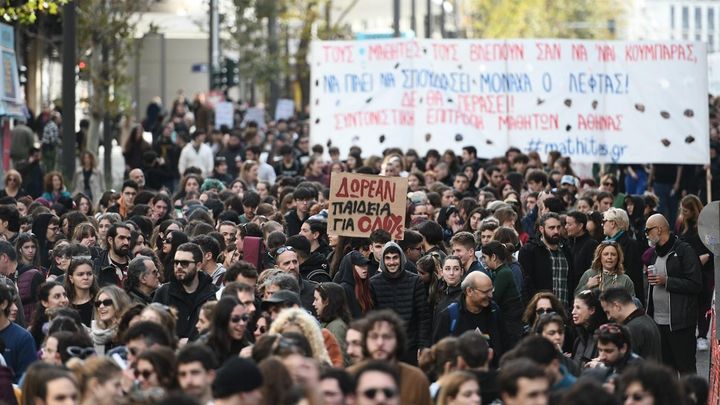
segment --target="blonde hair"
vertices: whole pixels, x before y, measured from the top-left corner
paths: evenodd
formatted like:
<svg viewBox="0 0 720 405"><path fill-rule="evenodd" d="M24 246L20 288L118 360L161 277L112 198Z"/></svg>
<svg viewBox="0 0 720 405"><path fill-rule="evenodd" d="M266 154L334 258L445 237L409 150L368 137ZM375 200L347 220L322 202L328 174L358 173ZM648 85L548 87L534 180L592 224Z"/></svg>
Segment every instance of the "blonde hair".
<svg viewBox="0 0 720 405"><path fill-rule="evenodd" d="M100 289L95 296L95 301L97 301L102 294L106 294L113 302L115 312L114 319L115 323L119 322L123 314L128 307L130 307L131 303L130 299L126 292L118 287L113 285L108 285ZM96 306L93 311L94 319L97 320L98 327L105 329L113 325L108 325L101 321L98 314L98 309Z"/></svg>
<svg viewBox="0 0 720 405"><path fill-rule="evenodd" d="M439 405L445 405L458 396L461 386L469 381L475 381L477 384L477 378L471 373L464 371L454 371L442 377L438 382L440 386L437 403Z"/></svg>
<svg viewBox="0 0 720 405"><path fill-rule="evenodd" d="M609 247L614 247L618 256L618 261L614 270L614 274L621 275L625 273L623 262L624 264L624 254L619 244L613 241L604 241L598 245L594 253L594 257L591 266L591 268L601 274L602 274L603 270L602 263L601 264L602 256L602 252Z"/></svg>
<svg viewBox="0 0 720 405"><path fill-rule="evenodd" d="M613 221L617 226L620 230L627 231L629 228L629 218L627 213L625 210L618 208L609 208L604 214L603 218L607 221Z"/></svg>
<svg viewBox="0 0 720 405"><path fill-rule="evenodd" d="M331 360L324 343L324 340L320 326L315 318L303 309L299 308L289 308L281 311L271 325L268 334L282 334L287 326L293 325L300 329L303 335L307 338L313 353L313 358L325 364L332 364Z"/></svg>

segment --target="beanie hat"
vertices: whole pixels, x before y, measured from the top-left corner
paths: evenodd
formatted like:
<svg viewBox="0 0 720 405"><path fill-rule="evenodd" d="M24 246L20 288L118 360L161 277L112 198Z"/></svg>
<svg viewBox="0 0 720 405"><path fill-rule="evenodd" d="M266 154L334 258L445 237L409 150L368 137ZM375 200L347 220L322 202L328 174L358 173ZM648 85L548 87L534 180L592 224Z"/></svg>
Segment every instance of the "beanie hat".
<svg viewBox="0 0 720 405"><path fill-rule="evenodd" d="M213 397L217 399L223 399L239 393L251 392L261 387L263 383L263 378L257 365L253 361L238 357L233 357L227 361L217 370L215 379L212 384L212 389Z"/></svg>

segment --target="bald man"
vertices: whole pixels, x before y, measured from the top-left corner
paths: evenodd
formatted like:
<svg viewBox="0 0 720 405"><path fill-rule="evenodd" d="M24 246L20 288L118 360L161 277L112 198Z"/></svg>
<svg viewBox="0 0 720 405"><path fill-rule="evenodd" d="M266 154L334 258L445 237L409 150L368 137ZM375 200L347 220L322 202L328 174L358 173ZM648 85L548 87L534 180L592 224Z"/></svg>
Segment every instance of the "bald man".
<svg viewBox="0 0 720 405"><path fill-rule="evenodd" d="M484 272L470 272L461 283L462 293L458 300L452 303L440 312L433 335L433 344L447 336L458 336L469 330L476 330L487 338L498 359L507 348L503 348L501 342L507 342L506 326L501 318L499 308L493 300L493 282Z"/></svg>
<svg viewBox="0 0 720 405"><path fill-rule="evenodd" d="M697 322L698 295L702 287L701 268L699 260L692 247L670 232L670 227L666 218L659 213L648 217L645 231L649 245L655 249L647 271L647 278L649 284L647 314L657 323L661 337L661 345L663 362L683 374L696 372L696 351L695 330Z"/></svg>

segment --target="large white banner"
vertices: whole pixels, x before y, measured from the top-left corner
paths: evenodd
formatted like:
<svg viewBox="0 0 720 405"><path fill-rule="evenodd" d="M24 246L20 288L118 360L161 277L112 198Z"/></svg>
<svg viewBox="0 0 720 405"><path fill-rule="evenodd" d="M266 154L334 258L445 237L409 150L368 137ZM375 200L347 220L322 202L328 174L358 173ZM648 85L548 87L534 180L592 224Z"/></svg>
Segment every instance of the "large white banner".
<svg viewBox="0 0 720 405"><path fill-rule="evenodd" d="M474 145L481 157L500 156L512 145L525 152L536 151L544 158L549 151L556 150L576 162L705 164L709 161L709 139L707 94L708 82L705 44L692 42L631 42L564 40L374 40L376 41L314 41L311 54L311 142L339 147L344 155L352 145L361 146L364 155L379 154L388 147L413 148L422 154L430 148L460 150L462 146Z"/></svg>

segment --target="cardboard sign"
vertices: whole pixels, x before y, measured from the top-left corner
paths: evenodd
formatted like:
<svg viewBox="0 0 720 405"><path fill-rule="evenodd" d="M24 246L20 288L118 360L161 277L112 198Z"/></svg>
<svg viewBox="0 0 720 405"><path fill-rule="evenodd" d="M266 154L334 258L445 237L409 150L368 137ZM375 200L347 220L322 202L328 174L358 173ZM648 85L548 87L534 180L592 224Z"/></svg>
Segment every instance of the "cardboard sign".
<svg viewBox="0 0 720 405"><path fill-rule="evenodd" d="M389 232L393 240L402 240L404 236L408 185L407 178L399 177L389 177L348 173L333 173L331 177L328 222L328 233L341 236L362 237L368 237L374 229L383 229Z"/></svg>
<svg viewBox="0 0 720 405"><path fill-rule="evenodd" d="M544 157L551 151L558 151L575 162L704 164L709 162L708 83L706 45L700 42L680 41L638 42L540 39L514 40L473 40L392 39L360 41L313 41L311 55L311 143L337 147L345 154L352 145L362 146L363 155L378 154L389 147L414 148L421 154L432 148L439 150L475 145L479 157L490 158L503 155L509 146L519 147L524 153L535 151Z"/></svg>
<svg viewBox="0 0 720 405"><path fill-rule="evenodd" d="M258 125L262 129L266 128L265 113L264 109L257 107L247 108L244 118L243 122L243 126L252 121L255 121Z"/></svg>

